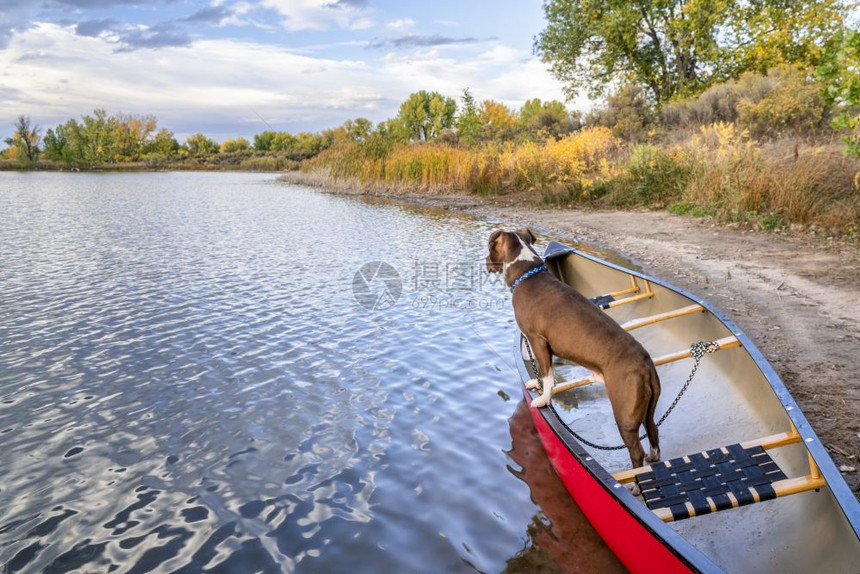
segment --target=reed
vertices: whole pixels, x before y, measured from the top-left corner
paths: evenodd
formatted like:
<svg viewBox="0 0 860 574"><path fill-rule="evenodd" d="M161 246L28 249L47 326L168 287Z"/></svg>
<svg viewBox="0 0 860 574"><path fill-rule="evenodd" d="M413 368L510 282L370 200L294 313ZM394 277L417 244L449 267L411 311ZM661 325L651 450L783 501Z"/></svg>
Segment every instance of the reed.
<svg viewBox="0 0 860 574"><path fill-rule="evenodd" d="M643 206L649 208L667 208L676 213L710 216L721 222L741 222L771 230L791 225L814 226L849 233L860 226L860 194L853 178L860 169L859 160L844 156L838 143L814 146L790 139L760 143L734 123L717 122L700 128L697 132L662 143L625 145L606 127L587 128L559 139L523 143L497 142L478 148L467 148L448 143L404 144L382 148L351 142L331 148L302 164L302 172L318 179L322 173L339 189L364 192L445 194L459 191L491 196L513 192L524 201L547 205Z"/></svg>

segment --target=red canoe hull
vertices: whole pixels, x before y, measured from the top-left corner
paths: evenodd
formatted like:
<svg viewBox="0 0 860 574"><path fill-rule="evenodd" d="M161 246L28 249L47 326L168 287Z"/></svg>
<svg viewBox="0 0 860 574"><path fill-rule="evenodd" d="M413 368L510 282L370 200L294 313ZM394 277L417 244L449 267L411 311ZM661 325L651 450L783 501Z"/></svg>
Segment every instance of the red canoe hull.
<svg viewBox="0 0 860 574"><path fill-rule="evenodd" d="M544 409L530 409L532 418L550 461L570 494L593 526L613 552L631 572L688 573L698 571L674 551L613 494L608 486L592 473L562 439L547 418L550 414ZM524 388L526 400L530 402L532 398Z"/></svg>

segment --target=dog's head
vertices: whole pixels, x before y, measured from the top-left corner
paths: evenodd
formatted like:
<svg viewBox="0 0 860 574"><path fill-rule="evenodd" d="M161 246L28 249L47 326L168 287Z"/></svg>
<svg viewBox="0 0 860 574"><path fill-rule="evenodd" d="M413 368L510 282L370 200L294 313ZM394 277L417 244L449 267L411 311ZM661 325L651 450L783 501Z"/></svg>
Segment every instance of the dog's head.
<svg viewBox="0 0 860 574"><path fill-rule="evenodd" d="M530 230L523 228L515 231L508 231L498 230L492 233L488 241L488 255L486 259L486 267L488 272L499 273L504 271L507 266L517 261L526 261L533 262L541 259L532 247L536 239Z"/></svg>

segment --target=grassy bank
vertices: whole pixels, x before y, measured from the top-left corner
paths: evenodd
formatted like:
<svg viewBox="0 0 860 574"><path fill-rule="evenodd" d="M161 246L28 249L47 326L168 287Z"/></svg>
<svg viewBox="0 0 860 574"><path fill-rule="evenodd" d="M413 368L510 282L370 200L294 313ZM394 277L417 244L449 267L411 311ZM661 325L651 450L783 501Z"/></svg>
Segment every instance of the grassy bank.
<svg viewBox="0 0 860 574"><path fill-rule="evenodd" d="M455 192L491 196L510 196L534 205L584 207L643 207L696 216L709 216L722 223L736 223L767 230L808 228L845 236L855 237L860 224L860 193L857 188L860 160L843 155L840 141L810 143L799 139L756 141L730 123L714 123L691 133L676 133L652 143L630 144L619 139L607 128L591 127L558 139L470 148L448 143L402 145L383 154L374 154L358 143L336 146L301 164L302 177L308 182L355 191L390 194L412 193L441 194Z"/></svg>

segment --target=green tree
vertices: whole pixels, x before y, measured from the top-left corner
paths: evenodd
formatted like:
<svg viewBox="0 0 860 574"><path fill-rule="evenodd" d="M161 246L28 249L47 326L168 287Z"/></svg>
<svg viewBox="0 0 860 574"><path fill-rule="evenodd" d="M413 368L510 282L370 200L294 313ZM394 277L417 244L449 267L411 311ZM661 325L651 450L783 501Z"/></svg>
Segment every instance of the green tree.
<svg viewBox="0 0 860 574"><path fill-rule="evenodd" d="M294 153L297 149L298 139L287 132L276 132L272 139L271 145L270 147L271 151L289 153Z"/></svg>
<svg viewBox="0 0 860 574"><path fill-rule="evenodd" d="M210 155L218 153L220 146L214 141L208 138L200 132L188 137L183 145L183 148L193 155Z"/></svg>
<svg viewBox="0 0 860 574"><path fill-rule="evenodd" d="M78 125L77 138L84 160L89 163L106 163L112 160L114 143L112 133L116 126L116 120L108 115L104 109L95 109L92 116L86 115L82 117L82 123Z"/></svg>
<svg viewBox="0 0 860 574"><path fill-rule="evenodd" d="M412 140L417 141L428 141L438 135L442 129L453 127L457 107L455 100L443 96L437 92L429 92L422 90L412 94L402 103L396 120L402 124Z"/></svg>
<svg viewBox="0 0 860 574"><path fill-rule="evenodd" d="M456 121L456 126L459 132L460 139L468 144L473 145L477 142L480 134L481 126L481 122L477 105L473 96L468 88L463 90L462 101L462 109L459 114Z"/></svg>
<svg viewBox="0 0 860 574"><path fill-rule="evenodd" d="M163 157L168 157L174 155L179 151L180 147L173 133L165 128L161 128L150 141L146 144L145 154Z"/></svg>
<svg viewBox="0 0 860 574"><path fill-rule="evenodd" d="M545 137L549 136L556 137L572 131L573 127L570 117L563 103L556 100L544 102L537 98L526 101L520 110L518 120L521 126L527 130Z"/></svg>
<svg viewBox="0 0 860 574"><path fill-rule="evenodd" d="M369 120L365 118L357 118L354 120L347 120L343 126L346 135L349 139L360 142L366 141L366 140L373 131L373 123Z"/></svg>
<svg viewBox="0 0 860 574"><path fill-rule="evenodd" d="M277 133L272 130L266 130L254 136L253 147L255 151L266 152L271 150L273 141Z"/></svg>
<svg viewBox="0 0 860 574"><path fill-rule="evenodd" d="M845 132L843 138L846 153L860 158L860 113L857 108L860 103L860 31L848 29L839 31L833 46L827 52L817 72L819 78L825 85L822 94L829 105L835 105L839 113L835 115L831 123L833 128Z"/></svg>
<svg viewBox="0 0 860 574"><path fill-rule="evenodd" d="M604 95L607 90L631 83L645 86L658 106L677 95L687 96L699 93L712 84L734 78L749 70L763 71L782 62L815 66L822 57L821 47L830 41L856 3L852 0L673 0L602 0L548 0L543 4L548 26L535 38L534 51L550 64L553 74L565 83L568 94L573 95L585 90L593 97Z"/></svg>
<svg viewBox="0 0 860 574"><path fill-rule="evenodd" d="M65 134L64 126L58 126L56 130L48 128L43 139L43 154L49 159L55 161L70 161L68 155L70 150L68 140Z"/></svg>
<svg viewBox="0 0 860 574"><path fill-rule="evenodd" d="M321 135L308 132L301 132L295 135L294 152L299 154L305 158L313 157L325 148L323 137Z"/></svg>
<svg viewBox="0 0 860 574"><path fill-rule="evenodd" d="M20 160L31 162L36 161L39 151L38 146L41 140L40 133L41 129L38 125L33 125L30 116L20 115L12 125L15 129L12 137L5 140L5 143L11 147L17 148L17 156Z"/></svg>

